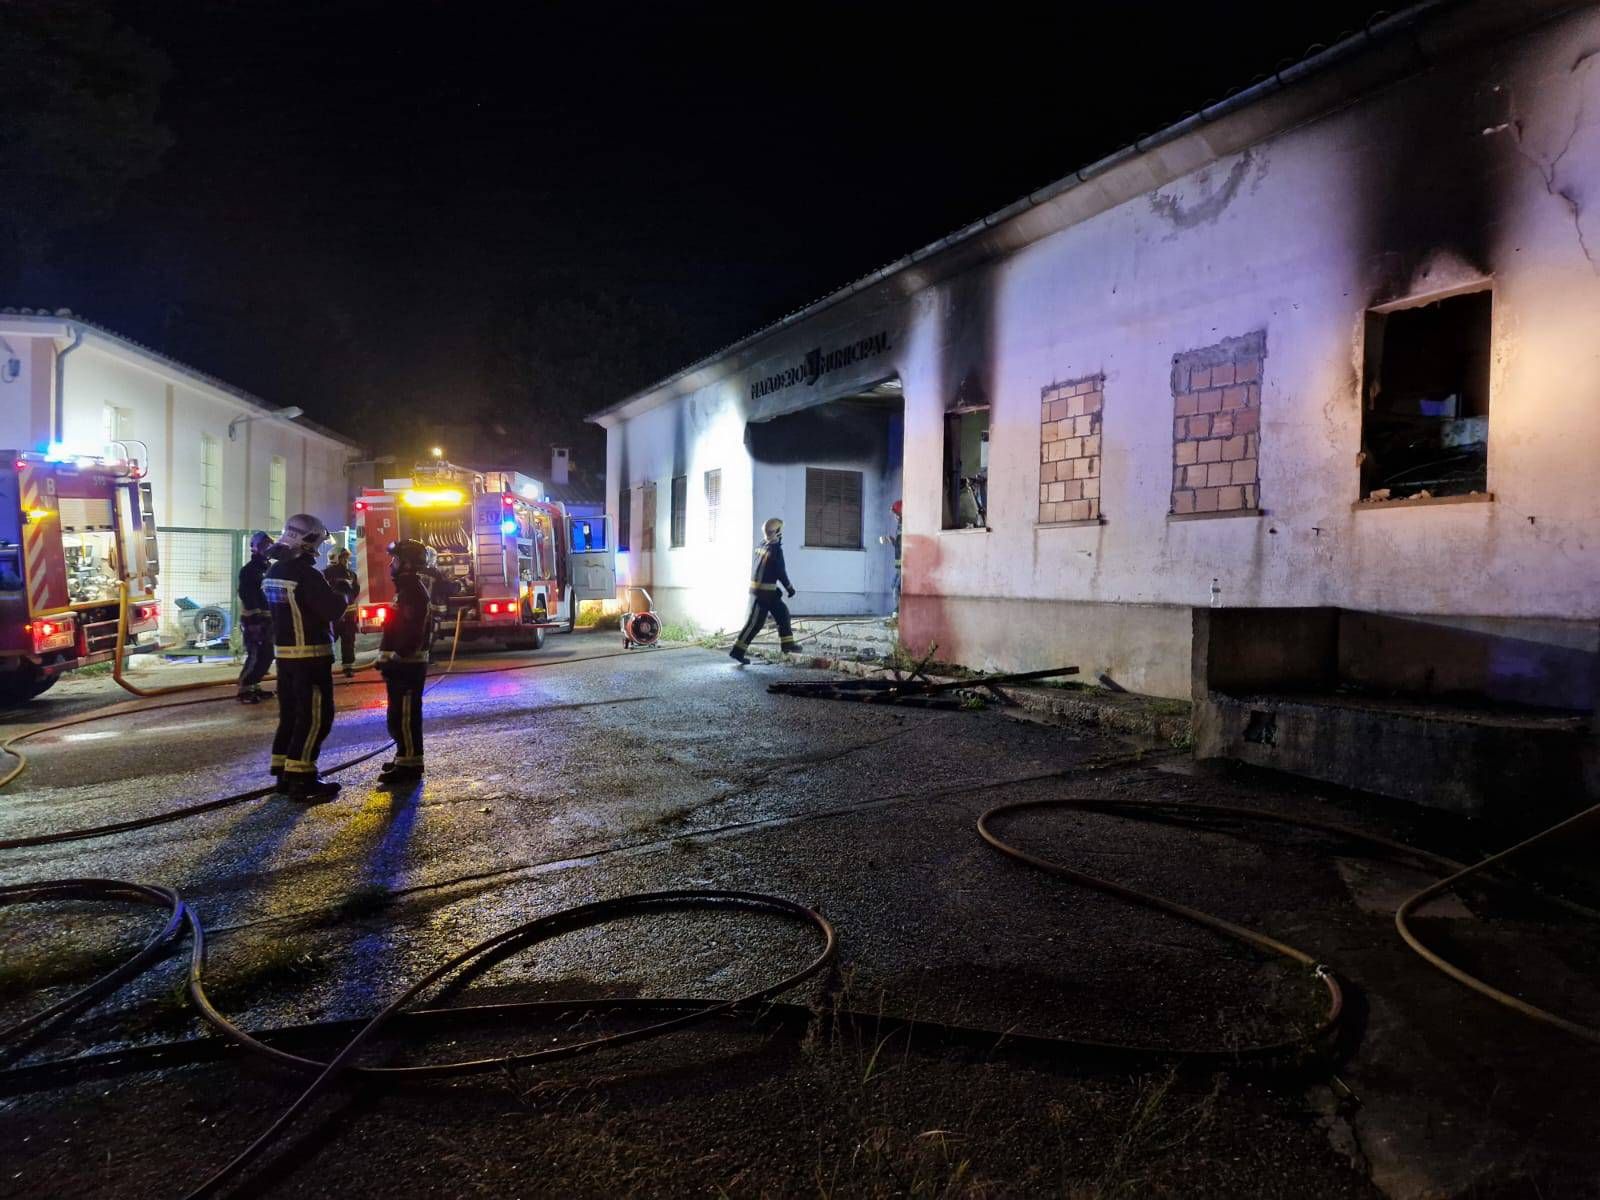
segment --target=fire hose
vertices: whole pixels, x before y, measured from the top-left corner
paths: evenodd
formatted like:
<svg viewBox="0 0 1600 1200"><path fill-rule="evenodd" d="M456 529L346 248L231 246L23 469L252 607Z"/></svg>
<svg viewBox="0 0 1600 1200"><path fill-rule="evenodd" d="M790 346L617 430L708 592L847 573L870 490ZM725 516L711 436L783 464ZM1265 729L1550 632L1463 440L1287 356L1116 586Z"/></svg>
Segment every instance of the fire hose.
<svg viewBox="0 0 1600 1200"><path fill-rule="evenodd" d="M0 1033L0 1044L29 1040L44 1029L83 1011L159 961L185 927L191 936L189 994L204 1020L230 1043L316 1077L295 1103L241 1154L189 1195L210 1195L260 1153L318 1095L345 1073L380 1079L419 1079L546 1062L670 1032L696 1022L749 1009L817 975L831 963L837 945L830 925L813 910L782 898L742 892L676 891L642 893L550 914L490 937L435 968L364 1024L334 1057L325 1061L290 1053L238 1028L211 1004L204 989L205 939L199 919L170 888L111 880L63 880L0 887L0 904L89 898L131 900L167 908L167 924L129 960L76 993ZM430 988L489 956L512 952L567 931L658 906L726 903L763 907L810 923L824 936L824 949L808 966L773 985L734 999L595 1000L589 1004L663 1015L655 1024L574 1044L472 1061L397 1068L361 1068L352 1062L357 1050ZM1508 1009L1592 1043L1600 1043L1600 1031L1526 1003L1465 972L1422 944L1408 922L1418 908L1457 885L1535 847L1571 833L1600 812L1599 804L1470 867L1439 855L1335 823L1236 806L1164 802L1055 798L1000 804L985 811L976 824L980 838L1007 857L1072 882L1191 923L1307 969L1327 994L1327 1005L1316 1025L1291 1037L1252 1046L1210 1050L1121 1045L1053 1037L1017 1038L1015 1034L918 1022L917 1028L1001 1042L1020 1041L1095 1056L1156 1054L1180 1060L1242 1061L1304 1054L1337 1029L1343 1012L1343 992L1336 974L1312 955L1266 934L1220 917L1023 850L997 833L995 826L1016 813L1047 810L1092 811L1142 819L1188 817L1266 822L1320 831L1438 871L1445 877L1406 900L1396 912L1396 926L1407 945L1437 969ZM492 1011L504 1015L550 1011L550 1001L430 1010L445 1020ZM1559 897L1544 897L1591 919L1600 915Z"/></svg>

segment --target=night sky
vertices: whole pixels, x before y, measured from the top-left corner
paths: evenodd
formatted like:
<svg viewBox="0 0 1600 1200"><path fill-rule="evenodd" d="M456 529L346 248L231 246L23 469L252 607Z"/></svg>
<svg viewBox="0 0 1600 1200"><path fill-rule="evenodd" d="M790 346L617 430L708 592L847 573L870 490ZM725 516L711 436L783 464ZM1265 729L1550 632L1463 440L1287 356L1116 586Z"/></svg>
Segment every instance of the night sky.
<svg viewBox="0 0 1600 1200"><path fill-rule="evenodd" d="M631 6L183 0L0 0L0 22L48 7L42 77L0 89L6 109L71 128L56 88L80 86L114 102L118 59L139 60L138 74L158 97L156 141L137 178L84 185L116 203L51 234L45 247L0 246L0 305L70 309L385 450L410 451L441 406L480 425L507 427L535 460L550 441L573 442L592 463L600 440L581 416L1171 120L1370 18L1373 0L1278 6L1124 3L1090 18L1086 6ZM50 154L0 133L0 150L41 162L0 204L51 206ZM81 134L88 153L143 143L97 126ZM13 60L41 38L39 21L3 29ZM110 11L103 34L77 35L67 9Z"/></svg>

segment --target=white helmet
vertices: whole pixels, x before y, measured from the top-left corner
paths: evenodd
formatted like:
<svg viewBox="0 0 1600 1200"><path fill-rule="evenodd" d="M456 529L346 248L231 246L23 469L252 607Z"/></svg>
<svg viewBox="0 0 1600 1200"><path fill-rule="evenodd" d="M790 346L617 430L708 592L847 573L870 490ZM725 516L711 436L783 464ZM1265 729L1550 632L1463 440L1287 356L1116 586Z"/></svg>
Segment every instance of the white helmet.
<svg viewBox="0 0 1600 1200"><path fill-rule="evenodd" d="M776 540L781 536L783 521L778 518L770 518L763 524L763 535L769 541Z"/></svg>
<svg viewBox="0 0 1600 1200"><path fill-rule="evenodd" d="M280 554L298 554L315 555L323 541L328 540L329 532L326 526L314 515L302 513L289 517L274 549Z"/></svg>

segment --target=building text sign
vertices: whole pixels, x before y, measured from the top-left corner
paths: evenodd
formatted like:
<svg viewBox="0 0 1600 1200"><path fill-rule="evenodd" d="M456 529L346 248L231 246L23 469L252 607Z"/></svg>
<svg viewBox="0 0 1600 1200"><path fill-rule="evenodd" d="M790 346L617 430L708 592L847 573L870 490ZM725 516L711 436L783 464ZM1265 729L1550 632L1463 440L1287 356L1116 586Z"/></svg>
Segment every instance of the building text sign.
<svg viewBox="0 0 1600 1200"><path fill-rule="evenodd" d="M850 365L876 357L886 352L889 345L887 332L881 332L825 352L821 347L811 349L803 360L790 367L750 383L751 400L755 400L800 384L812 386L824 375Z"/></svg>

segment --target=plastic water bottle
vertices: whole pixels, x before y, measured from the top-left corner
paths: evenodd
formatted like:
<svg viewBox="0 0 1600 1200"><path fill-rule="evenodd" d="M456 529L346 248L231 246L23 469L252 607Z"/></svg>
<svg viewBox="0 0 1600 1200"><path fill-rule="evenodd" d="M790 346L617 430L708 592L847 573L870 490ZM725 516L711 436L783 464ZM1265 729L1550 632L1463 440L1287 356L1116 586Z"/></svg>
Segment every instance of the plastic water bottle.
<svg viewBox="0 0 1600 1200"><path fill-rule="evenodd" d="M1221 608L1221 591L1218 577L1214 577L1211 583L1210 592L1210 607L1215 608Z"/></svg>

